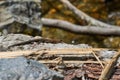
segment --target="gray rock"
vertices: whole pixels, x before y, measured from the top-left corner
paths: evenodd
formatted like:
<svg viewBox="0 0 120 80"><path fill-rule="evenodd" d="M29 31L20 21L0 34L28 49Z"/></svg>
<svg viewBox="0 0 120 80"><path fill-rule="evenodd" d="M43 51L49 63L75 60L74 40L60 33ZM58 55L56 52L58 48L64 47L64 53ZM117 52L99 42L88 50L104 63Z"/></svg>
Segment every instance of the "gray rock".
<svg viewBox="0 0 120 80"><path fill-rule="evenodd" d="M116 51L112 50L101 50L99 53L100 58L104 59L102 60L107 60L112 58L116 53Z"/></svg>
<svg viewBox="0 0 120 80"><path fill-rule="evenodd" d="M37 63L39 62L33 60L29 60L23 57L16 57L18 58L6 59L0 59L0 80L53 80L54 75L55 76L59 76L57 77L61 78L64 77L60 74L47 68L44 64L40 63Z"/></svg>
<svg viewBox="0 0 120 80"><path fill-rule="evenodd" d="M5 25L7 25L14 22L20 22L18 23L29 25L27 26L35 29L40 30L41 30L42 25L41 24L41 8L40 4L41 0L3 0L5 1L0 1L0 17L1 15L0 20L0 26L3 27Z"/></svg>
<svg viewBox="0 0 120 80"><path fill-rule="evenodd" d="M31 44L26 44L18 46L12 47L10 49L11 51L22 50L35 50L50 49L63 49L68 48L66 49L71 48L76 48L74 49L79 48L77 49L82 48L93 48L87 44L77 44L77 45L62 43L55 43L57 44L50 43L36 42ZM32 40L36 38L43 38L39 36L34 37L22 34L7 34L9 35L4 35L0 36L0 49L1 47L0 51L5 51L5 47L9 52L9 49L7 49L8 46L22 42Z"/></svg>

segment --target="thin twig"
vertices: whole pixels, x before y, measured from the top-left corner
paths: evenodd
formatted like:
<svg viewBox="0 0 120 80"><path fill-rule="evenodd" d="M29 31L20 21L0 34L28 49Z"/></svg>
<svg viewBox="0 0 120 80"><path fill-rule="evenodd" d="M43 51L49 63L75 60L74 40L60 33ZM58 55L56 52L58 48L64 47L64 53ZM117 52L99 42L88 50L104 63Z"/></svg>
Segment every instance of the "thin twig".
<svg viewBox="0 0 120 80"><path fill-rule="evenodd" d="M104 70L104 66L100 60L97 56L94 51L92 53L98 61Z"/></svg>
<svg viewBox="0 0 120 80"><path fill-rule="evenodd" d="M93 63L98 64L100 62L96 61L64 61L64 64L73 64L71 63L80 64L85 64L83 63L88 64ZM60 61L48 60L39 60L40 63L51 64L56 64ZM104 60L102 63L106 64L105 63Z"/></svg>

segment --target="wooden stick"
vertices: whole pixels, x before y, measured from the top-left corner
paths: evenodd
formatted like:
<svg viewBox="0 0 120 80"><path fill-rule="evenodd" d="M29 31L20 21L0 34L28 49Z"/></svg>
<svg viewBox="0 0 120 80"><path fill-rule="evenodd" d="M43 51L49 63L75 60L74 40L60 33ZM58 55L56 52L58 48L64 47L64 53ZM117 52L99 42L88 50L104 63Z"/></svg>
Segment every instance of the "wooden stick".
<svg viewBox="0 0 120 80"><path fill-rule="evenodd" d="M78 51L76 50L81 51L91 50L98 51L105 50L109 50L111 48L66 48L62 49L51 49L54 50L69 50Z"/></svg>
<svg viewBox="0 0 120 80"><path fill-rule="evenodd" d="M82 55L77 55L75 54L71 55L65 54L67 55L62 54L64 55L57 55L60 57L65 57L69 58L76 57L80 57L84 58L85 57L90 57L88 58L93 57L95 57L93 55L89 55L83 54L84 55L80 54Z"/></svg>
<svg viewBox="0 0 120 80"><path fill-rule="evenodd" d="M114 66L115 66L120 55L120 51L118 52L117 53L117 54L113 56L114 57L110 60L109 61L108 63L102 72L100 77L99 80L109 80L110 76L111 78L112 73L114 70Z"/></svg>
<svg viewBox="0 0 120 80"><path fill-rule="evenodd" d="M93 52L93 49L95 51L105 50L105 49L102 49L102 48L87 48L87 49L83 49L83 48L77 48L77 49L53 49L53 50L38 50L39 51L31 50L31 51L29 50L29 51L14 51L14 52L12 52L10 51L10 52L0 52L0 58L11 58L12 57L22 56L22 55L29 55L34 53L34 54L47 53L52 55L62 55L62 54L66 55L67 54L67 55L85 55L85 54L89 54ZM107 49L106 50L107 50Z"/></svg>
<svg viewBox="0 0 120 80"><path fill-rule="evenodd" d="M74 54L72 53L76 54L80 54L78 55L83 54L87 53L85 54L93 52L91 50L87 51L89 50L83 51L69 50L65 50L57 49L55 50L42 50L38 51L32 50L27 51L29 50L23 51L16 51L4 52L0 52L0 57L5 56L15 56L28 55L32 53L37 54L44 53L48 53L52 55L53 54L64 54L68 53L72 55Z"/></svg>
<svg viewBox="0 0 120 80"><path fill-rule="evenodd" d="M99 65L99 62L97 61L62 61L66 64L70 64L74 63L76 64L89 63L98 63ZM51 65L51 63L56 64L60 61L47 60L41 60L38 62L48 64L50 63ZM106 62L101 62L104 63Z"/></svg>
<svg viewBox="0 0 120 80"><path fill-rule="evenodd" d="M104 66L100 60L95 53L96 52L92 52L92 53L98 61L102 67L103 69L104 67Z"/></svg>
<svg viewBox="0 0 120 80"><path fill-rule="evenodd" d="M11 58L21 56L25 55L29 55L34 52L36 51L15 51L13 52L0 52L0 58Z"/></svg>

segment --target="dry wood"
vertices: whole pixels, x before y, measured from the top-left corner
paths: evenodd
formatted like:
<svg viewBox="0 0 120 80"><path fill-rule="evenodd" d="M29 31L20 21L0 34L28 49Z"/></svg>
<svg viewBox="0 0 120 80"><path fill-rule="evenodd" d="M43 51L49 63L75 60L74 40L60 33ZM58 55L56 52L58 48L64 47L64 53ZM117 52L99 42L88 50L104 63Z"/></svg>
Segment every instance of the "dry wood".
<svg viewBox="0 0 120 80"><path fill-rule="evenodd" d="M101 65L102 67L103 69L104 67L104 66L98 57L95 53L96 52L92 52L92 53Z"/></svg>
<svg viewBox="0 0 120 80"><path fill-rule="evenodd" d="M111 78L112 73L114 70L114 66L115 66L120 55L120 51L118 51L116 55L115 54L111 60L109 60L109 61L105 68L103 70L99 79L100 80L109 80L110 76Z"/></svg>
<svg viewBox="0 0 120 80"><path fill-rule="evenodd" d="M93 49L95 51L105 50L105 49L99 48L88 48L86 49L80 48L76 49L60 49L46 50L41 50L37 51L33 50L29 51L31 50L27 51L21 51L7 52L0 52L0 58L7 58L20 56L25 55L29 55L35 53L33 54L47 53L51 54L52 55L60 55L64 54L71 55L82 55L83 53L83 55L92 53ZM108 49L106 49L106 50L107 50Z"/></svg>
<svg viewBox="0 0 120 80"><path fill-rule="evenodd" d="M63 61L63 63L68 64L68 63L71 64L75 63L76 64L89 63L95 63L99 64L99 62L97 61ZM60 61L47 60L41 60L38 62L48 64L50 63L51 64L54 64L52 63L56 64ZM101 62L105 64L105 62L103 61Z"/></svg>
<svg viewBox="0 0 120 80"><path fill-rule="evenodd" d="M74 51L91 51L89 50L93 51L97 51L106 50L110 50L107 48L67 48L63 49L52 49L55 50L61 50L66 51L64 50L69 51L67 50Z"/></svg>
<svg viewBox="0 0 120 80"><path fill-rule="evenodd" d="M95 51L105 50L105 49L102 49L102 48L87 48L88 49L78 48L78 49L53 49L53 50L38 50L38 51L35 51L35 50L29 50L29 51L13 51L13 52L0 52L0 58L11 58L11 57L17 57L17 56L30 55L30 54L41 54L41 53L47 53L51 55L63 55L63 54L65 55L66 54L66 55L85 55L85 54L91 54L93 52L93 49ZM106 50L107 50L107 49Z"/></svg>
<svg viewBox="0 0 120 80"><path fill-rule="evenodd" d="M83 54L77 55L76 54L70 55L67 54L63 55L65 54L61 55L61 54L57 56L61 57L65 57L69 58L76 57L83 57L81 58L90 57L88 58L93 57L95 56L92 55L87 55L85 54L81 55Z"/></svg>
<svg viewBox="0 0 120 80"><path fill-rule="evenodd" d="M68 55L72 54L70 55L75 55L73 54L78 55L84 55L82 54L86 55L84 54L90 54L92 52L90 51L85 51L87 52L82 51L76 52L72 51L74 52L66 51L60 51L62 52L56 51L40 51L36 53L34 52L36 51L17 51L15 52L0 52L0 58L8 58L20 56L26 55L35 54L47 53L51 55L63 55L64 53L64 55L68 53L70 54Z"/></svg>
<svg viewBox="0 0 120 80"><path fill-rule="evenodd" d="M28 50L30 51L19 51L7 52L0 52L0 58L11 58L20 56L27 55L31 54L32 53L36 51L32 51Z"/></svg>

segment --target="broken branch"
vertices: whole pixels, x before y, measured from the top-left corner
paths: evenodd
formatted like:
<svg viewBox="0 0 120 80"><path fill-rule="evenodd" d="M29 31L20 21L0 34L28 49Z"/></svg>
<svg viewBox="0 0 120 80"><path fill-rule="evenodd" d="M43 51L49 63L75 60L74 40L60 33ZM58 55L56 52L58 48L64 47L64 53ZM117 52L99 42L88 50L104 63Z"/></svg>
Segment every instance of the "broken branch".
<svg viewBox="0 0 120 80"><path fill-rule="evenodd" d="M67 0L60 0L66 7L67 5L67 9L68 8L78 17L84 20L85 20L89 23L96 26L105 27L110 27L108 28L115 27L120 27L118 26L110 25L95 19L89 16L80 10L78 9L74 6Z"/></svg>
<svg viewBox="0 0 120 80"><path fill-rule="evenodd" d="M57 28L59 28L70 31L75 33L90 34L95 34L108 36L112 35L116 36L120 36L120 27L110 27L112 28L105 27L107 28L103 27L91 26L84 26L76 25L66 21L54 19L41 18L43 19L41 20L44 26L45 25L50 27L54 27L53 26Z"/></svg>

